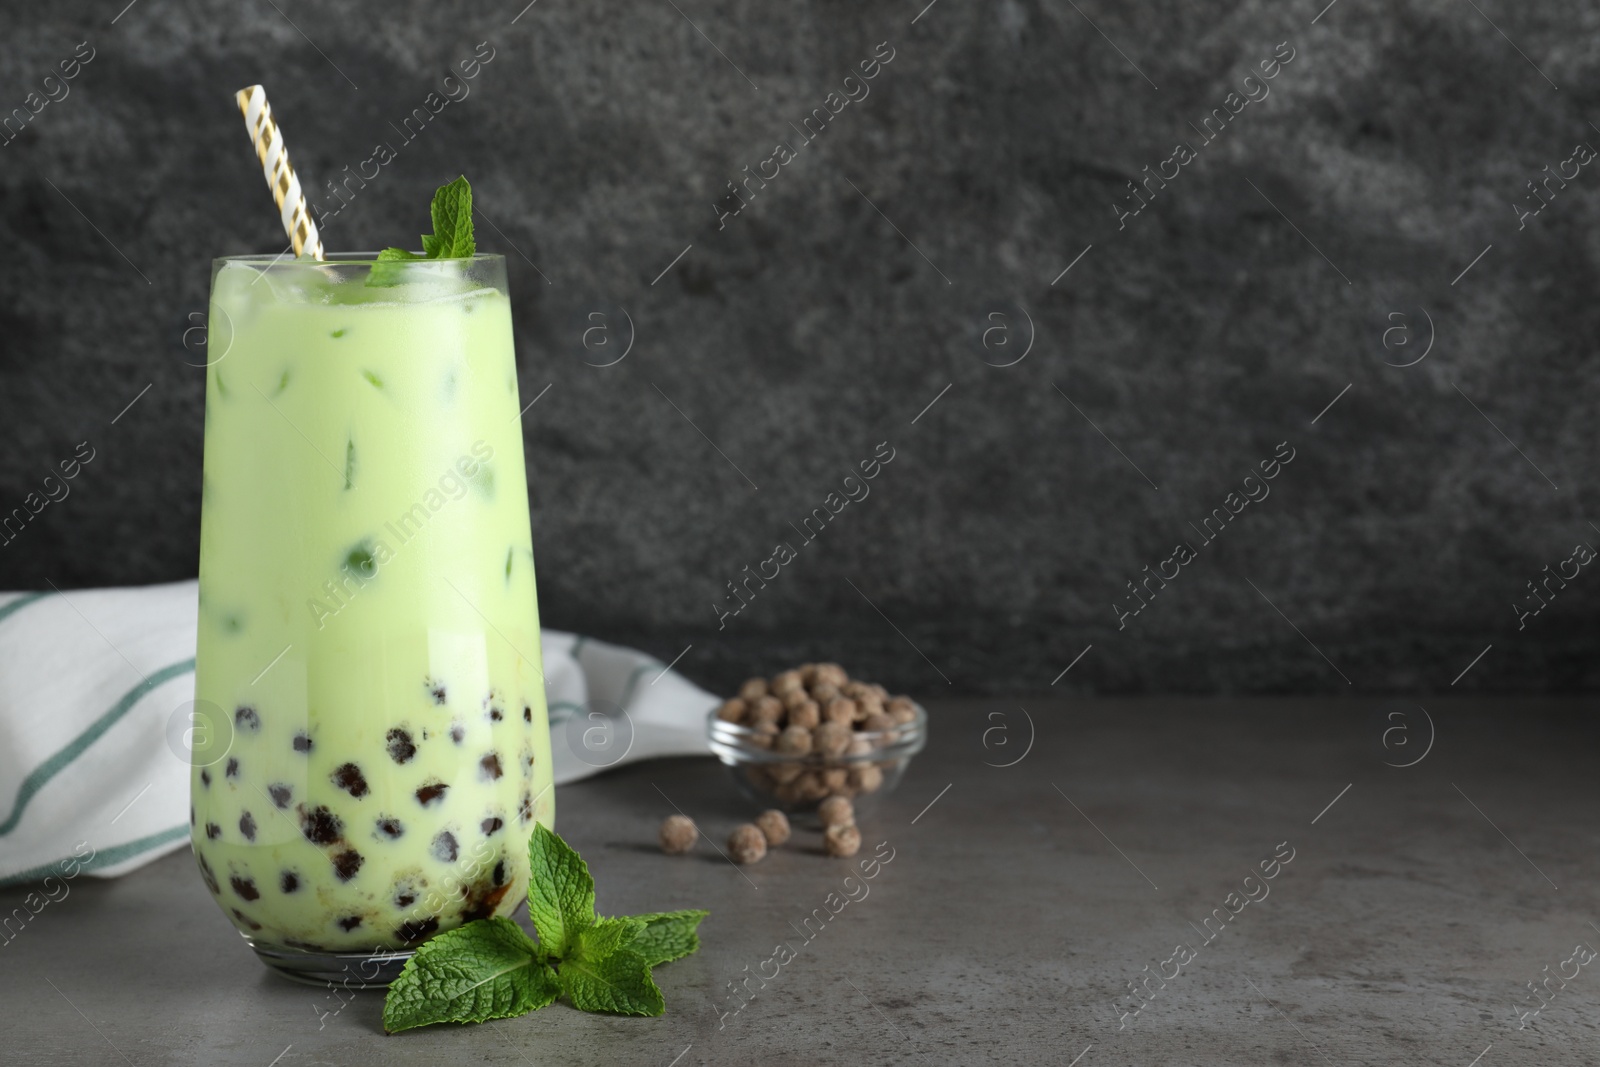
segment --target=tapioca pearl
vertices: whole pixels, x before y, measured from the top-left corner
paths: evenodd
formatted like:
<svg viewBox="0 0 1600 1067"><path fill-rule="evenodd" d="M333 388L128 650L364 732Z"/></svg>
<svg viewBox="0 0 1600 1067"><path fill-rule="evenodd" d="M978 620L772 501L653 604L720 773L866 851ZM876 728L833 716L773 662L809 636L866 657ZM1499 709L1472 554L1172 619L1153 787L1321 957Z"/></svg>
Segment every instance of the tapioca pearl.
<svg viewBox="0 0 1600 1067"><path fill-rule="evenodd" d="M447 693L445 685L429 677L424 681L424 685L435 704L440 706L447 704Z"/></svg>
<svg viewBox="0 0 1600 1067"><path fill-rule="evenodd" d="M498 816L491 816L482 820L481 827L482 831L485 836L491 836L501 830L504 826L504 820Z"/></svg>
<svg viewBox="0 0 1600 1067"><path fill-rule="evenodd" d="M280 873L280 890L284 893L292 893L298 890L300 882L297 872L287 870Z"/></svg>
<svg viewBox="0 0 1600 1067"><path fill-rule="evenodd" d="M231 913L252 931L258 931L262 929L262 924L251 919L241 910L234 908Z"/></svg>
<svg viewBox="0 0 1600 1067"><path fill-rule="evenodd" d="M212 840L216 840L220 838L222 834L222 828L217 823L208 822L205 828L205 832L208 839Z"/></svg>
<svg viewBox="0 0 1600 1067"><path fill-rule="evenodd" d="M535 757L531 745L525 745L521 752L521 757L524 767L529 768L533 767L535 762Z"/></svg>
<svg viewBox="0 0 1600 1067"><path fill-rule="evenodd" d="M380 817L376 824L378 834L389 839L399 838L404 832L404 827L399 819L391 817Z"/></svg>
<svg viewBox="0 0 1600 1067"><path fill-rule="evenodd" d="M492 872L492 878L494 885L498 886L504 884L506 880L505 863L502 858L496 864Z"/></svg>
<svg viewBox="0 0 1600 1067"><path fill-rule="evenodd" d="M220 896L220 886L214 872L203 854L197 851L196 858L204 880L212 893Z"/></svg>
<svg viewBox="0 0 1600 1067"><path fill-rule="evenodd" d="M330 858L335 872L341 881L348 881L355 877L364 862L364 858L354 849L344 849Z"/></svg>
<svg viewBox="0 0 1600 1067"><path fill-rule="evenodd" d="M500 758L497 752L491 752L480 759L480 773L483 778L488 781L498 780L503 774Z"/></svg>
<svg viewBox="0 0 1600 1067"><path fill-rule="evenodd" d="M431 849L433 856L442 862L454 862L459 854L459 848L456 836L446 829L435 836L432 842Z"/></svg>
<svg viewBox="0 0 1600 1067"><path fill-rule="evenodd" d="M296 734L293 740L293 747L295 751L304 754L310 752L313 746L313 742L308 735L302 732Z"/></svg>
<svg viewBox="0 0 1600 1067"><path fill-rule="evenodd" d="M450 735L452 741L458 744L462 743L465 733L463 725L459 723L456 723L451 726Z"/></svg>
<svg viewBox="0 0 1600 1067"><path fill-rule="evenodd" d="M239 896L248 901L252 901L260 898L260 893L252 879L238 876L230 876L230 885Z"/></svg>
<svg viewBox="0 0 1600 1067"><path fill-rule="evenodd" d="M393 899L395 907L399 909L408 908L417 902L418 896L415 887L408 883L402 883L396 886L396 893Z"/></svg>
<svg viewBox="0 0 1600 1067"><path fill-rule="evenodd" d="M343 830L342 821L325 806L318 806L311 809L301 809L301 827L303 835L312 842L318 844L332 844L341 837Z"/></svg>
<svg viewBox="0 0 1600 1067"><path fill-rule="evenodd" d="M416 798L422 806L426 807L437 802L441 802L449 787L448 785L435 779L427 782L416 790Z"/></svg>
<svg viewBox="0 0 1600 1067"><path fill-rule="evenodd" d="M252 706L241 706L236 709L235 716L236 729L243 731L256 732L260 730L260 720L257 712Z"/></svg>
<svg viewBox="0 0 1600 1067"><path fill-rule="evenodd" d="M369 790L367 782L359 767L354 763L347 762L336 768L331 777L332 782L349 793L352 797L359 798L366 796Z"/></svg>
<svg viewBox="0 0 1600 1067"><path fill-rule="evenodd" d="M287 809L292 797L292 789L288 784L274 783L267 786L268 794L273 803L280 809Z"/></svg>
<svg viewBox="0 0 1600 1067"><path fill-rule="evenodd" d="M252 814L248 811L244 811L241 815L239 821L239 830L246 840L254 841L256 836L256 824Z"/></svg>
<svg viewBox="0 0 1600 1067"><path fill-rule="evenodd" d="M533 818L533 804L531 794L525 791L520 804L518 814L520 822L526 823Z"/></svg>
<svg viewBox="0 0 1600 1067"><path fill-rule="evenodd" d="M532 723L532 713L531 706L525 704L523 710L523 716L526 723Z"/></svg>
<svg viewBox="0 0 1600 1067"><path fill-rule="evenodd" d="M439 921L435 916L419 920L411 920L401 924L396 930L395 935L401 941L408 943L420 941L430 936L438 930Z"/></svg>
<svg viewBox="0 0 1600 1067"><path fill-rule="evenodd" d="M203 787L209 788L211 782L211 777L209 771L206 769L201 769L199 777Z"/></svg>
<svg viewBox="0 0 1600 1067"><path fill-rule="evenodd" d="M337 920L337 925L343 930L347 932L352 931L362 925L363 920L361 916L347 916Z"/></svg>
<svg viewBox="0 0 1600 1067"><path fill-rule="evenodd" d="M503 710L497 706L491 706L488 713L490 720L495 722L502 721L504 717Z"/></svg>
<svg viewBox="0 0 1600 1067"><path fill-rule="evenodd" d="M237 779L239 772L239 763L238 759L234 757L230 757L227 762L225 768L225 775L229 778Z"/></svg>
<svg viewBox="0 0 1600 1067"><path fill-rule="evenodd" d="M411 735L407 730L398 727L389 730L386 736L387 750L392 759L398 764L404 764L410 761L415 755L417 750Z"/></svg>

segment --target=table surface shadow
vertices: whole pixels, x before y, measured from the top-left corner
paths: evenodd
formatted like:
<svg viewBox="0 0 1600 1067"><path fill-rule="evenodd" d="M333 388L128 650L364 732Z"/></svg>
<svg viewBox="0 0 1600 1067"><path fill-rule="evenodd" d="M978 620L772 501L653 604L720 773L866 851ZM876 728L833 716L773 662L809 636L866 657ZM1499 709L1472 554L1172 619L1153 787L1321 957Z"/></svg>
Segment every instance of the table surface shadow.
<svg viewBox="0 0 1600 1067"><path fill-rule="evenodd" d="M260 966L208 896L186 850L115 881L83 877L0 946L0 1062L35 1065L576 1064L1077 1064L1309 1064L1572 1065L1600 1062L1600 968L1574 946L1600 947L1600 793L1593 700L1343 701L1288 699L1231 700L930 701L931 740L895 793L859 815L866 855L888 857L867 881L850 861L826 857L811 826L756 865L738 869L703 841L688 857L664 857L654 845L660 819L681 807L718 843L755 812L709 758L636 763L558 790L557 827L591 864L602 914L709 907L700 953L657 971L668 1013L654 1020L587 1015L560 1003L526 1018L384 1036L380 993L322 990L277 979ZM0 917L21 907L27 888L0 889Z"/></svg>

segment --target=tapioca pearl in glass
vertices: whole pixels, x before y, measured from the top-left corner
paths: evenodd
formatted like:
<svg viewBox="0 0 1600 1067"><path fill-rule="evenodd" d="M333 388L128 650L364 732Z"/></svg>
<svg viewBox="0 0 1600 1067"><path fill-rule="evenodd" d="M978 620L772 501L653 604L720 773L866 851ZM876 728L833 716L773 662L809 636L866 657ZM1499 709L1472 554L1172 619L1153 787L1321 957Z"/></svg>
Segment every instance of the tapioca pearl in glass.
<svg viewBox="0 0 1600 1067"><path fill-rule="evenodd" d="M331 861L335 874L341 882L347 882L356 877L365 862L364 856L353 848L345 848L333 854Z"/></svg>
<svg viewBox="0 0 1600 1067"><path fill-rule="evenodd" d="M335 769L331 777L333 784L358 799L366 796L369 791L368 783L359 766L353 762L346 762Z"/></svg>
<svg viewBox="0 0 1600 1067"><path fill-rule="evenodd" d="M339 840L343 833L343 821L325 805L320 805L307 809L302 804L300 813L301 832L308 841L320 845L329 845Z"/></svg>
<svg viewBox="0 0 1600 1067"><path fill-rule="evenodd" d="M410 731L403 727L395 727L388 731L386 737L386 749L391 759L398 765L403 765L411 761L417 753L417 747ZM426 739L427 733L425 729L422 736Z"/></svg>

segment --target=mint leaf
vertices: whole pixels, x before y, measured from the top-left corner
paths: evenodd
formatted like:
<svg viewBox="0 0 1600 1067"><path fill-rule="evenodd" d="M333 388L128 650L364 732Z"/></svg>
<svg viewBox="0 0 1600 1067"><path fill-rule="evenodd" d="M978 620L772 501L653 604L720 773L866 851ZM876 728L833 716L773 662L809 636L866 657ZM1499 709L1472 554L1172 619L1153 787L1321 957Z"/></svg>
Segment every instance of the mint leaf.
<svg viewBox="0 0 1600 1067"><path fill-rule="evenodd" d="M475 253L471 188L464 176L460 177L437 190L429 207L434 233L421 236L423 255L396 247L389 247L377 253L377 263L369 273L367 286L393 286L403 282L403 269L385 265L400 262L472 257Z"/></svg>
<svg viewBox="0 0 1600 1067"><path fill-rule="evenodd" d="M512 920L500 917L472 922L422 943L389 988L384 1007L383 1026L390 1033L441 1022L464 1023L519 1016L552 1003L563 986L549 964L536 958L535 945Z"/></svg>
<svg viewBox="0 0 1600 1067"><path fill-rule="evenodd" d="M558 972L561 989L575 1007L585 1011L655 1016L664 1013L664 998L650 976L650 967L639 954L625 949L610 954L596 961L578 958L565 961Z"/></svg>
<svg viewBox="0 0 1600 1067"><path fill-rule="evenodd" d="M565 958L570 955L580 933L596 924L594 883L586 865L579 855L558 836L541 824L536 824L530 843L529 914L539 935L540 958Z"/></svg>
<svg viewBox="0 0 1600 1067"><path fill-rule="evenodd" d="M646 923L635 918L604 918L579 933L571 958L598 962L630 945L646 927Z"/></svg>
<svg viewBox="0 0 1600 1067"><path fill-rule="evenodd" d="M647 964L652 967L684 957L698 950L699 940L696 931L701 921L710 913L704 910L683 910L672 912L647 914L627 917L644 922L644 929L626 947L644 958Z"/></svg>
<svg viewBox="0 0 1600 1067"><path fill-rule="evenodd" d="M456 180L437 190L431 204L430 211L434 232L433 236L423 235L422 240L424 254L430 259L470 257L476 253L472 216L472 198L470 186L464 176L459 176Z"/></svg>

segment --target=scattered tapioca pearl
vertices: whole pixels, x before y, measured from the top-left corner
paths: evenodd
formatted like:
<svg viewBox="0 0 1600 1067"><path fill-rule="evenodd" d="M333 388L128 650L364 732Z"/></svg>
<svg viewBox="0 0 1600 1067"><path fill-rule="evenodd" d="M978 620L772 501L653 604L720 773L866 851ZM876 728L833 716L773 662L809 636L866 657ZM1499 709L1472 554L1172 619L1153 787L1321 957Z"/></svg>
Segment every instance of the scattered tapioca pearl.
<svg viewBox="0 0 1600 1067"><path fill-rule="evenodd" d="M503 819L497 816L492 816L483 820L481 824L482 831L485 836L491 836L503 828L504 824Z"/></svg>
<svg viewBox="0 0 1600 1067"><path fill-rule="evenodd" d="M392 817L382 817L377 820L377 828L380 833L392 839L400 837L405 831L400 820Z"/></svg>
<svg viewBox="0 0 1600 1067"><path fill-rule="evenodd" d="M531 706L525 705L523 711L524 722L532 723L532 715Z"/></svg>
<svg viewBox="0 0 1600 1067"><path fill-rule="evenodd" d="M435 682L430 679L425 682L426 687L428 688L434 701L438 705L444 705L447 701L447 696L445 686Z"/></svg>
<svg viewBox="0 0 1600 1067"><path fill-rule="evenodd" d="M205 830L207 838L213 840L219 839L222 833L221 827L218 824L207 822Z"/></svg>
<svg viewBox="0 0 1600 1067"><path fill-rule="evenodd" d="M247 916L240 910L236 908L231 910L236 918L254 932L262 929L262 925Z"/></svg>
<svg viewBox="0 0 1600 1067"><path fill-rule="evenodd" d="M525 767L530 768L535 764L535 758L531 746L525 746L520 754Z"/></svg>
<svg viewBox="0 0 1600 1067"><path fill-rule="evenodd" d="M457 857L459 853L458 843L454 835L449 831L441 831L433 840L431 847L432 854L442 862L453 862Z"/></svg>
<svg viewBox="0 0 1600 1067"><path fill-rule="evenodd" d="M324 805L308 810L302 809L301 818L302 832L307 839L317 844L330 844L338 840L342 833L343 829L341 820Z"/></svg>
<svg viewBox="0 0 1600 1067"><path fill-rule="evenodd" d="M250 811L246 811L241 814L239 822L239 828L242 835L249 841L254 841L256 834L256 824Z"/></svg>
<svg viewBox="0 0 1600 1067"><path fill-rule="evenodd" d="M230 778L237 778L239 771L239 762L237 758L230 757L227 762L225 769L225 775Z"/></svg>
<svg viewBox="0 0 1600 1067"><path fill-rule="evenodd" d="M341 881L348 881L354 877L364 863L363 857L353 849L346 849L332 856L332 862L335 872Z"/></svg>
<svg viewBox="0 0 1600 1067"><path fill-rule="evenodd" d="M396 937L404 942L410 943L422 940L436 932L440 923L436 917L430 917L425 919L408 921L400 925L396 930Z"/></svg>
<svg viewBox="0 0 1600 1067"><path fill-rule="evenodd" d="M259 898L260 894L252 879L232 875L230 879L230 884L234 891L245 900L255 900Z"/></svg>
<svg viewBox="0 0 1600 1067"><path fill-rule="evenodd" d="M338 920L337 925L343 930L347 932L351 931L360 926L363 920L361 916L348 916Z"/></svg>
<svg viewBox="0 0 1600 1067"><path fill-rule="evenodd" d="M412 738L407 730L400 728L392 728L386 735L388 753L397 764L405 764L413 758L417 750Z"/></svg>
<svg viewBox="0 0 1600 1067"><path fill-rule="evenodd" d="M292 796L292 788L286 784L272 784L267 787L267 791L274 804L281 809L287 809Z"/></svg>
<svg viewBox="0 0 1600 1067"><path fill-rule="evenodd" d="M211 777L208 770L202 769L199 776L203 786L208 788L211 782Z"/></svg>
<svg viewBox="0 0 1600 1067"><path fill-rule="evenodd" d="M497 780L502 777L503 773L500 759L497 752L492 752L480 759L480 767L482 775L485 779L490 781Z"/></svg>
<svg viewBox="0 0 1600 1067"><path fill-rule="evenodd" d="M312 747L312 742L308 735L304 733L298 733L293 740L293 747L295 751L302 753L309 753Z"/></svg>
<svg viewBox="0 0 1600 1067"><path fill-rule="evenodd" d="M336 769L330 778L333 782L352 796L358 798L365 796L369 791L367 782L358 766L353 763L345 763Z"/></svg>
<svg viewBox="0 0 1600 1067"><path fill-rule="evenodd" d="M416 790L416 796L419 802L425 807L434 802L442 799L448 789L448 785L433 779Z"/></svg>
<svg viewBox="0 0 1600 1067"><path fill-rule="evenodd" d="M502 709L496 706L494 706L489 709L489 716L492 721L501 721L504 717Z"/></svg>
<svg viewBox="0 0 1600 1067"><path fill-rule="evenodd" d="M493 882L497 886L504 884L505 880L505 864L503 859L496 863L492 873Z"/></svg>
<svg viewBox="0 0 1600 1067"><path fill-rule="evenodd" d="M464 738L464 727L459 723L451 725L450 736L455 743L460 744Z"/></svg>
<svg viewBox="0 0 1600 1067"><path fill-rule="evenodd" d="M531 794L526 791L523 795L519 809L519 820L523 823L530 821L533 816L533 807Z"/></svg>
<svg viewBox="0 0 1600 1067"><path fill-rule="evenodd" d="M282 871L280 879L280 888L283 893L293 893L299 888L299 879L297 873L290 871Z"/></svg>
<svg viewBox="0 0 1600 1067"><path fill-rule="evenodd" d="M235 721L237 729L255 732L261 727L259 717L255 709L250 706L241 706L236 709L235 716Z"/></svg>
<svg viewBox="0 0 1600 1067"><path fill-rule="evenodd" d="M408 884L401 887L394 898L394 903L396 907L402 909L410 907L418 899L415 890Z"/></svg>

